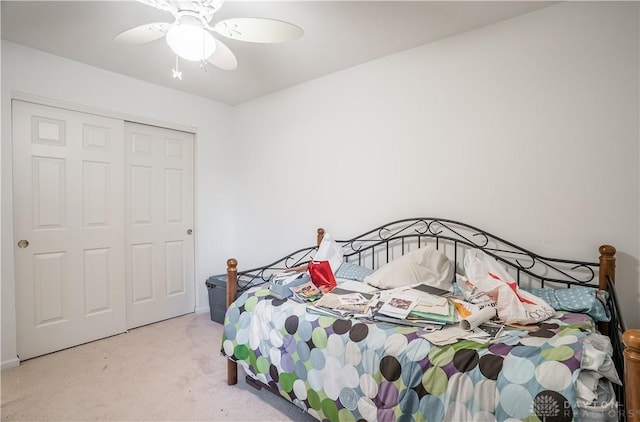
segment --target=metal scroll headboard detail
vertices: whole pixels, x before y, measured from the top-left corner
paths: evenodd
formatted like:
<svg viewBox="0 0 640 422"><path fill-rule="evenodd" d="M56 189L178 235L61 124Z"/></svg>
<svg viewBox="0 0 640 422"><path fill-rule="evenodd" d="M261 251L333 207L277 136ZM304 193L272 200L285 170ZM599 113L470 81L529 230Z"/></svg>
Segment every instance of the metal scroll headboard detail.
<svg viewBox="0 0 640 422"><path fill-rule="evenodd" d="M506 265L514 274L517 282L524 276L537 280L543 285L548 282L559 283L566 285L589 285L597 281L598 263L544 257L529 251L492 234L469 225L448 219L428 218L413 218L395 221L376 228L349 240L338 240L345 254L345 260L369 267L377 268L395 257L403 254L412 248L425 246L428 242L435 242L436 247L444 252L459 268L462 264L464 250L471 248L479 249Z"/></svg>
<svg viewBox="0 0 640 422"><path fill-rule="evenodd" d="M268 282L272 274L275 273L293 269L305 265L312 260L317 250L317 246L311 246L309 247L300 249L285 256L265 266L242 271L238 273L238 293L248 289L248 288Z"/></svg>

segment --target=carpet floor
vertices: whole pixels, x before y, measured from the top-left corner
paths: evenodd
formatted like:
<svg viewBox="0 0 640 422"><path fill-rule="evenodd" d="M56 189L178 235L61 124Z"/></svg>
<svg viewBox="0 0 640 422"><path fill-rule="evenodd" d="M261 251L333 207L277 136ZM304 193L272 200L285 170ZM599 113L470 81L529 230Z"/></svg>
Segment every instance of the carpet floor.
<svg viewBox="0 0 640 422"><path fill-rule="evenodd" d="M1 416L4 421L276 421L297 421L306 422L316 420L288 402L264 389L259 391L246 384L243 371L239 368L238 385L228 386L226 381L227 361L220 353L222 325L211 321L208 314L190 314L131 330L126 333L82 345L22 362L21 366L1 371Z"/></svg>

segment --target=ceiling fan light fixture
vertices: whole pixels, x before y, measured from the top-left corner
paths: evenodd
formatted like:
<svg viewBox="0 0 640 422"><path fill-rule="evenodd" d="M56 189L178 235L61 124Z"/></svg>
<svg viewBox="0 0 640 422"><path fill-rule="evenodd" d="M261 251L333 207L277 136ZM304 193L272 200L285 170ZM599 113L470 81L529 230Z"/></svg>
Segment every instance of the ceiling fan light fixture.
<svg viewBox="0 0 640 422"><path fill-rule="evenodd" d="M186 60L195 61L199 61L204 60L209 57L214 53L216 46L216 42L212 34L197 23L180 23L171 27L166 34L166 39L168 44L175 54Z"/></svg>
<svg viewBox="0 0 640 422"><path fill-rule="evenodd" d="M232 70L237 68L238 62L232 51L217 38L221 36L240 41L256 43L280 43L289 42L300 38L304 32L300 27L290 23L273 19L261 18L232 18L219 21L212 26L212 18L226 0L137 0L157 9L171 13L176 20L172 23L164 22L150 23L131 28L120 33L115 37L116 41L124 45L135 45L147 43L164 37L176 58L200 62L200 66L205 70L208 63L224 70Z"/></svg>

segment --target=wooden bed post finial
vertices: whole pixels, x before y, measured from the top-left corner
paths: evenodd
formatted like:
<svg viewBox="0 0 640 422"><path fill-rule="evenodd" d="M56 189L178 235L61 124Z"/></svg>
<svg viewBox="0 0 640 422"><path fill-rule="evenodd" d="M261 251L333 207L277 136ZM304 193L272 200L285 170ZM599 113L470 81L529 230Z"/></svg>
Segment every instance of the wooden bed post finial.
<svg viewBox="0 0 640 422"><path fill-rule="evenodd" d="M616 252L616 248L610 245L602 245L599 249L600 254L599 261L599 289L604 290L608 290L607 283L607 276L609 276L614 283L615 281L615 272L616 260L615 256Z"/></svg>
<svg viewBox="0 0 640 422"><path fill-rule="evenodd" d="M324 237L325 231L323 228L318 228L317 231L317 246L320 246L320 244L322 241Z"/></svg>
<svg viewBox="0 0 640 422"><path fill-rule="evenodd" d="M226 261L227 265L227 271L231 270L237 272L237 267L238 263L236 259L235 258L231 258Z"/></svg>
<svg viewBox="0 0 640 422"><path fill-rule="evenodd" d="M626 404L627 422L636 422L640 421L640 396L638 392L640 388L640 330L636 329L631 329L623 332L622 340L626 347L623 353L624 357L624 381L626 396Z"/></svg>
<svg viewBox="0 0 640 422"><path fill-rule="evenodd" d="M235 301L237 294L237 267L238 263L236 259L232 258L227 260L227 273L226 296L226 302L227 308ZM237 362L228 359L227 364L227 379L228 385L233 385L237 384Z"/></svg>

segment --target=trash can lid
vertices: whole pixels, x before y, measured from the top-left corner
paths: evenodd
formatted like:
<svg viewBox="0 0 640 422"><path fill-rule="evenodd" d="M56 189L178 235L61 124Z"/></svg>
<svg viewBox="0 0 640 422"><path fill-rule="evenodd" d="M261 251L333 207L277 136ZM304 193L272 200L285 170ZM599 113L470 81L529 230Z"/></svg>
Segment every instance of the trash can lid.
<svg viewBox="0 0 640 422"><path fill-rule="evenodd" d="M207 288L220 287L226 287L227 282L226 275L222 274L223 275L215 275L208 278L205 283L207 287Z"/></svg>

